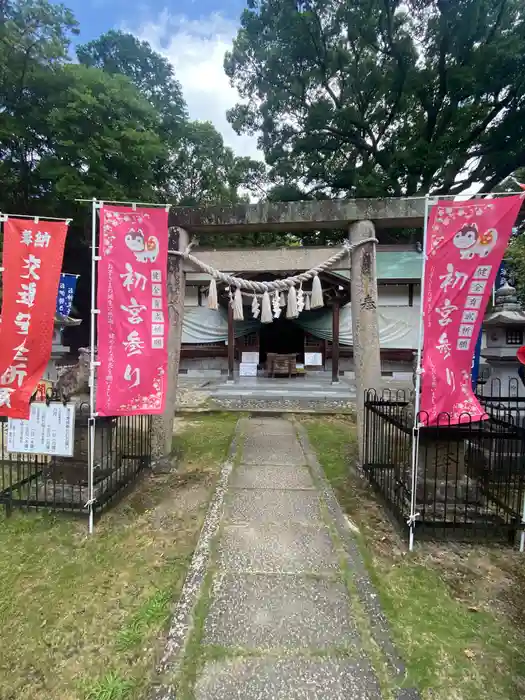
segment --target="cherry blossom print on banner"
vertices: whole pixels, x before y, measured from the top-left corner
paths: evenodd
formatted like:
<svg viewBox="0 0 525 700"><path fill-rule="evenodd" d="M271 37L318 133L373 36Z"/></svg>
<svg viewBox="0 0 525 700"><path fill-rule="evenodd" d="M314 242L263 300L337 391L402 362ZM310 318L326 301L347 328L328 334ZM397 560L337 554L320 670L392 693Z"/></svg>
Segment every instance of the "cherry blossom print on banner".
<svg viewBox="0 0 525 700"><path fill-rule="evenodd" d="M15 418L28 419L30 414L30 399L45 372L51 353L56 303L65 242L68 226L66 222L55 222L9 218L4 224L3 263L3 292L0 335L0 415Z"/></svg>
<svg viewBox="0 0 525 700"><path fill-rule="evenodd" d="M442 425L485 419L486 414L472 391L471 378L472 359L486 308L499 267L510 238L513 226L523 201L523 195L490 199L462 201L439 201L430 212L427 229L425 285L423 304L424 326L421 389L421 422L425 425Z"/></svg>
<svg viewBox="0 0 525 700"><path fill-rule="evenodd" d="M97 371L96 412L101 416L156 414L164 412L166 394L168 353L167 345L169 324L167 302L168 215L164 209L102 206L100 220L100 241L98 271L98 360L100 364Z"/></svg>

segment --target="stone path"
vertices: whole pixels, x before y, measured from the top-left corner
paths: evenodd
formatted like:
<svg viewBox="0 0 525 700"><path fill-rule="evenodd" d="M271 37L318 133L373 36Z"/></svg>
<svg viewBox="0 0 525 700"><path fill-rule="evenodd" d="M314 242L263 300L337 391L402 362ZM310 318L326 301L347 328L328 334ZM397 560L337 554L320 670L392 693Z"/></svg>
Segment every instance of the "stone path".
<svg viewBox="0 0 525 700"><path fill-rule="evenodd" d="M398 691L404 668L396 654L350 529L304 436L293 422L278 418L253 418L240 421L241 457L229 476L217 536L208 564L208 575L200 592L200 617L195 618L192 643L185 646L193 656L188 666L198 669L192 691L187 689L180 696L202 700L377 700L418 698L409 691ZM174 698L176 694L162 693L157 697Z"/></svg>

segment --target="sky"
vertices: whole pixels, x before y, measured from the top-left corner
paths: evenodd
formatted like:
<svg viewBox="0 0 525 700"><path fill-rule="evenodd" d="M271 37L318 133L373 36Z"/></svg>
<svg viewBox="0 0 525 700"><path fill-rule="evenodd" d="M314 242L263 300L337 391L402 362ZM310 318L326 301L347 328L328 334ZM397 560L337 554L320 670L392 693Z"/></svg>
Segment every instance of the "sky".
<svg viewBox="0 0 525 700"><path fill-rule="evenodd" d="M168 0L110 0L62 0L74 13L80 25L80 35L74 43L84 43L96 38L110 29L121 29L149 42L154 50L164 55L174 66L175 74L181 85L191 118L199 120L210 120L223 136L226 145L231 146L238 156L262 157L257 149L255 137L236 134L227 122L226 111L238 101L238 93L231 87L223 69L223 60L225 52L230 49L238 28L240 15L245 5L244 0L180 0L176 2Z"/></svg>

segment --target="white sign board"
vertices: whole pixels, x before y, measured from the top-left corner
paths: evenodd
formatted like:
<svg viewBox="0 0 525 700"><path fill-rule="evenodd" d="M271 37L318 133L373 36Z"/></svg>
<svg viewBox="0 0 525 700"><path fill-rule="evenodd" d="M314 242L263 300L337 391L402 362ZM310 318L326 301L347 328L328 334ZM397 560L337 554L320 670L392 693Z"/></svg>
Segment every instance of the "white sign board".
<svg viewBox="0 0 525 700"><path fill-rule="evenodd" d="M254 364L259 364L259 353L257 352L243 352L242 354L242 358L241 362L243 363Z"/></svg>
<svg viewBox="0 0 525 700"><path fill-rule="evenodd" d="M30 409L30 418L26 420L8 418L7 451L11 452L73 457L74 443L75 404L71 403L65 406L61 403L53 402L48 406L44 403L32 402Z"/></svg>
<svg viewBox="0 0 525 700"><path fill-rule="evenodd" d="M239 366L239 375L242 377L257 377L257 364L253 363L249 363L241 362Z"/></svg>
<svg viewBox="0 0 525 700"><path fill-rule="evenodd" d="M322 353L305 353L305 363L304 361L305 366L322 366L323 364L322 357Z"/></svg>

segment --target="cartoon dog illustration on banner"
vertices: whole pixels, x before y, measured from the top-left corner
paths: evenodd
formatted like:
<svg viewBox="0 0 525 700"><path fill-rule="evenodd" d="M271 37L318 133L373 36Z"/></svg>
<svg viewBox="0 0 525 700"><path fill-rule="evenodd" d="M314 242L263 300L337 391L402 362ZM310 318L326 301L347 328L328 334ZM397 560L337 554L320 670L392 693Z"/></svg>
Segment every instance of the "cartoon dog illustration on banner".
<svg viewBox="0 0 525 700"><path fill-rule="evenodd" d="M471 259L476 255L482 258L488 256L495 246L498 239L498 234L496 229L492 228L487 229L484 233L480 234L476 223L466 223L455 235L453 241L455 247L459 249L461 259Z"/></svg>
<svg viewBox="0 0 525 700"><path fill-rule="evenodd" d="M131 229L125 237L126 246L133 252L137 261L142 263L149 262L153 263L157 259L159 252L159 242L156 236L150 235L146 240L141 229L135 230Z"/></svg>

